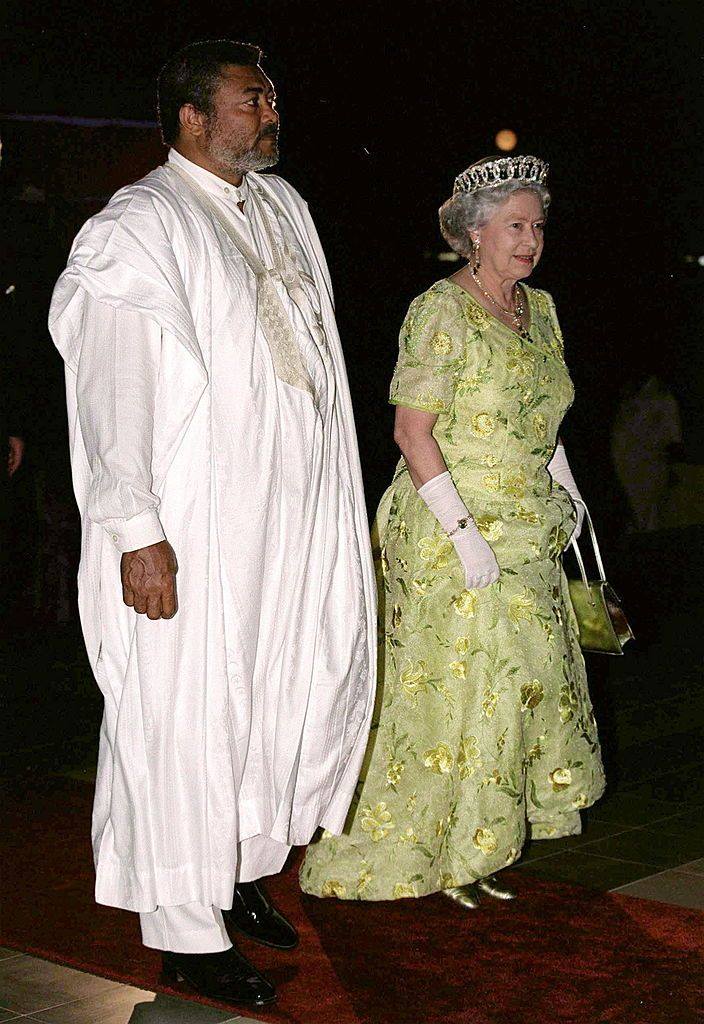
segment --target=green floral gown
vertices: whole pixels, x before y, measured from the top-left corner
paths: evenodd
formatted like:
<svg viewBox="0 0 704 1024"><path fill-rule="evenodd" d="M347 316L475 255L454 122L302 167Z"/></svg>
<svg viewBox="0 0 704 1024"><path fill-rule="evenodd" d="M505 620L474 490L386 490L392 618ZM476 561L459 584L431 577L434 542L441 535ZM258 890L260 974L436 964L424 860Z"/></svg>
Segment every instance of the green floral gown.
<svg viewBox="0 0 704 1024"><path fill-rule="evenodd" d="M561 421L574 396L553 301L547 293L526 288L531 320L530 340L523 339L485 311L465 290L445 279L414 300L401 330L400 354L391 389L391 402L438 414L434 433L456 486L500 563L500 581L483 590L465 590L463 570L452 544L416 492L403 460L380 504L375 525L380 606L380 656L377 707L360 783L342 837L325 832L309 847L300 874L303 891L320 896L369 900L415 897L476 880L509 865L519 857L529 822L532 838L557 837L580 832L580 812L604 792L603 768L576 626L560 558L576 520L571 498L547 473Z"/></svg>

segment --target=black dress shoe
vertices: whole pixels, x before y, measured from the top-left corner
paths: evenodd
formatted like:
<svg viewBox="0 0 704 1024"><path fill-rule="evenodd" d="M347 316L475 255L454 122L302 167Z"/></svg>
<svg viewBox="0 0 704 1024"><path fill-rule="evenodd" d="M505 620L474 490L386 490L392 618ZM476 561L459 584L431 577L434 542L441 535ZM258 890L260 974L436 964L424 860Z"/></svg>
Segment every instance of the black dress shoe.
<svg viewBox="0 0 704 1024"><path fill-rule="evenodd" d="M242 1006L263 1006L274 1002L276 998L275 988L236 948L232 948L221 952L198 954L163 952L163 969L165 981L184 980L201 995Z"/></svg>
<svg viewBox="0 0 704 1024"><path fill-rule="evenodd" d="M222 910L226 922L250 938L262 944L279 949L292 949L298 944L298 935L295 928L282 916L270 902L263 889L256 881L236 884L233 899L233 906L231 910Z"/></svg>

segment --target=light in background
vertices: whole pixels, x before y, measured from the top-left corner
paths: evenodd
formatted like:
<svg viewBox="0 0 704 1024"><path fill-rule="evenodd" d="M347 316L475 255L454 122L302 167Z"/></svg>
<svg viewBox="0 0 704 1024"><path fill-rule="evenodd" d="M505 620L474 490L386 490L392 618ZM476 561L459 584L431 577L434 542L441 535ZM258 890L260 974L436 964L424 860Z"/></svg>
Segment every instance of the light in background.
<svg viewBox="0 0 704 1024"><path fill-rule="evenodd" d="M517 146L518 140L516 133L510 129L503 129L498 132L495 138L495 143L499 150L506 152L510 152Z"/></svg>
<svg viewBox="0 0 704 1024"><path fill-rule="evenodd" d="M458 262L461 258L459 254L453 251L443 251L436 253L429 251L424 251L424 259L435 259L441 262Z"/></svg>

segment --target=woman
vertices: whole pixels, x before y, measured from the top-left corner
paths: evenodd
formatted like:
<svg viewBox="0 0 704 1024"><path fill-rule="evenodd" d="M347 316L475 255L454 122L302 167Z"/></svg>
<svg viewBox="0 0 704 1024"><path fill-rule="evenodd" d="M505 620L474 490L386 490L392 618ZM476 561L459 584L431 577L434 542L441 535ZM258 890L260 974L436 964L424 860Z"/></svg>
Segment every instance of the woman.
<svg viewBox="0 0 704 1024"><path fill-rule="evenodd" d="M480 161L457 178L453 196L439 211L443 236L470 263L414 300L401 330L399 358L391 388L391 400L397 407L395 437L404 456L377 513L381 649L377 708L363 772L343 837L325 834L309 848L301 870L301 887L310 894L372 900L416 897L441 890L466 907L476 907L480 892L506 899L514 896L493 874L518 859L528 828L534 840L580 833L579 811L598 799L605 788L598 741L574 619L560 557L584 510L557 433L573 395L552 297L522 284L540 260L549 194L544 184L548 166L531 156Z"/></svg>

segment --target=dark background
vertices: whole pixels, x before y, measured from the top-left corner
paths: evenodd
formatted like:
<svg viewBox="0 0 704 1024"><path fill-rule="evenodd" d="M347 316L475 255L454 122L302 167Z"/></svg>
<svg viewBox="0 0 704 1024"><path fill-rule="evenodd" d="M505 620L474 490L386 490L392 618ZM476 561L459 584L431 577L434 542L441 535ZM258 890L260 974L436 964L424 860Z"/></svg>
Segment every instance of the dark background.
<svg viewBox="0 0 704 1024"><path fill-rule="evenodd" d="M77 645L72 592L78 533L68 471L62 368L44 328L49 295L76 229L121 185L137 179L164 156L153 126L77 123L77 119L153 123L156 73L176 48L197 38L225 36L259 43L267 55L263 64L277 86L282 124L282 158L278 169L308 200L328 255L353 395L370 512L389 481L396 458L387 395L400 324L411 298L456 268L436 259L445 248L437 227L437 207L450 193L454 176L476 159L495 152L494 135L503 127L517 131L520 151L549 160L553 197L544 258L531 283L549 290L556 299L578 397L563 428L574 473L596 519L614 580L629 598L643 652L655 641L662 608L676 604L693 616L702 599L683 595L683 577L700 577L701 529L623 542L628 513L609 461L609 430L618 400L629 380L651 371L660 375L681 403L684 437L682 464L704 464L702 315L704 310L702 195L704 4L664 2L418 2L405 4L252 2L231 4L143 3L111 7L94 1L53 3L51 8L6 0L3 51L2 279L4 331L3 376L11 415L28 443L27 460L12 487L12 577L9 645L17 656L21 636L54 636L47 650L15 663L10 691L26 693L52 660L52 707L77 716L76 694L97 713L97 698ZM659 654L658 665L676 662L679 626L670 628L672 649ZM25 714L27 736L37 707L26 706L12 726ZM36 115L62 116L74 124L35 119ZM592 670L597 692L605 669ZM608 733L609 706L601 701Z"/></svg>
<svg viewBox="0 0 704 1024"><path fill-rule="evenodd" d="M437 208L450 192L455 173L494 150L495 131L508 126L519 134L519 152L532 152L550 161L553 199L545 256L533 280L556 297L578 396L565 430L578 471L605 470L608 424L618 390L627 376L652 367L669 379L684 409L687 458L704 462L704 435L699 414L704 382L702 331L704 269L684 259L704 252L702 202L704 5L666 2L432 2L399 4L250 2L231 5L131 4L112 10L102 3L60 1L39 14L36 5L9 1L4 56L6 113L154 120L155 73L172 50L196 38L221 35L259 42L267 55L265 66L278 87L282 120L282 173L309 200L331 264L373 507L394 460L385 396L395 357L397 329L412 297L452 269L427 256L446 248L437 231ZM64 128L48 139L31 123L3 123L5 194L32 181L47 192L48 206L62 204L60 190L96 197L112 174L107 193L146 170L144 134L129 129L91 132L95 181L91 181L81 129ZM66 236L92 211L75 202L60 222ZM41 207L11 202L3 215L41 221ZM60 265L69 238L45 237L44 247ZM73 181L66 153L81 147ZM42 336L40 361L49 367L54 359ZM41 240L29 249L31 261L41 259ZM18 232L13 243L22 248L31 232ZM59 189L51 187L60 165Z"/></svg>

